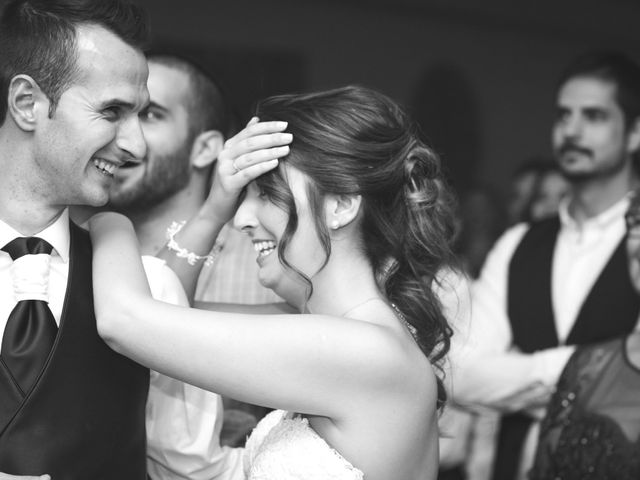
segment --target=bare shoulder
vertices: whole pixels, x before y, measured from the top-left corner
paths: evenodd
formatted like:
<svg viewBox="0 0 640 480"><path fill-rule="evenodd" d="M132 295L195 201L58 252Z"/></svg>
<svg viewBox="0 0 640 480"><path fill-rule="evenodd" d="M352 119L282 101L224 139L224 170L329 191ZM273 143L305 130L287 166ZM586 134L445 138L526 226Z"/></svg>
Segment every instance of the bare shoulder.
<svg viewBox="0 0 640 480"><path fill-rule="evenodd" d="M392 326L363 322L358 322L364 324L361 331L367 338L359 338L357 350L358 362L363 370L360 378L369 383L361 386L390 392L394 395L410 395L413 399L417 395L421 398L435 397L437 386L435 371L427 356L422 352L413 338L403 325L397 326Z"/></svg>

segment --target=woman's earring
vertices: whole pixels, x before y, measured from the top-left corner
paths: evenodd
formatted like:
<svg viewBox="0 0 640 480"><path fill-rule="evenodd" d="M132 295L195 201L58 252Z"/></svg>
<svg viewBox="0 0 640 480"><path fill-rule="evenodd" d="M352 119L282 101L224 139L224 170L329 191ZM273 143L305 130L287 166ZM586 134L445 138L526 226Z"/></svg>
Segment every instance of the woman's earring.
<svg viewBox="0 0 640 480"><path fill-rule="evenodd" d="M336 230L340 227L339 221L335 220L331 223L331 229Z"/></svg>

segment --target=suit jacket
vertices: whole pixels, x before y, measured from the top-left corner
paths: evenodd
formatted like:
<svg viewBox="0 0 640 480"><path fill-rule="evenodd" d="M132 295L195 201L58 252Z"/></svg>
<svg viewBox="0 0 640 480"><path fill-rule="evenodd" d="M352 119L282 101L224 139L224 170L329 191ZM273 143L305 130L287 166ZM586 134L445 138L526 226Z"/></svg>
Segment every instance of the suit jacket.
<svg viewBox="0 0 640 480"><path fill-rule="evenodd" d="M93 305L92 276L92 248L87 232L70 223L70 264L66 295L57 338L43 370L32 389L23 396L13 383L4 366L0 364L0 471L17 475L40 475L48 472L55 480L119 479L144 480L146 476L145 406L148 392L149 374L147 369L111 350L98 336Z"/></svg>

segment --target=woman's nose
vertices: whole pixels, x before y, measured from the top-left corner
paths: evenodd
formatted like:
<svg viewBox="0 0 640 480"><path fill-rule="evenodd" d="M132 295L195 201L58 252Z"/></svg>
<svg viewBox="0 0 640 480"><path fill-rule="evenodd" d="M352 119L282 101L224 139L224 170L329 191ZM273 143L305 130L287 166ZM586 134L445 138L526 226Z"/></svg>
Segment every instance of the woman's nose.
<svg viewBox="0 0 640 480"><path fill-rule="evenodd" d="M254 206L255 202L248 193L239 206L234 217L234 228L250 235L257 226L257 219L256 219Z"/></svg>

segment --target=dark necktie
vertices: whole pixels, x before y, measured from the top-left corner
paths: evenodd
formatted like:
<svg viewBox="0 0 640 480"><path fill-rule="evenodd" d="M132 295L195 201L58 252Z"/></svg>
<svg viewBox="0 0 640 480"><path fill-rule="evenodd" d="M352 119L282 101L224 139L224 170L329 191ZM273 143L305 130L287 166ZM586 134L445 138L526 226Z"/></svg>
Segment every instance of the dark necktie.
<svg viewBox="0 0 640 480"><path fill-rule="evenodd" d="M7 321L4 332L0 357L25 396L35 382L43 368L56 337L58 328L52 313L46 301L37 299L24 299L19 301L11 312ZM32 254L51 254L52 246L43 239L36 237L18 237L6 245L1 249L8 253L14 261L22 256Z"/></svg>

